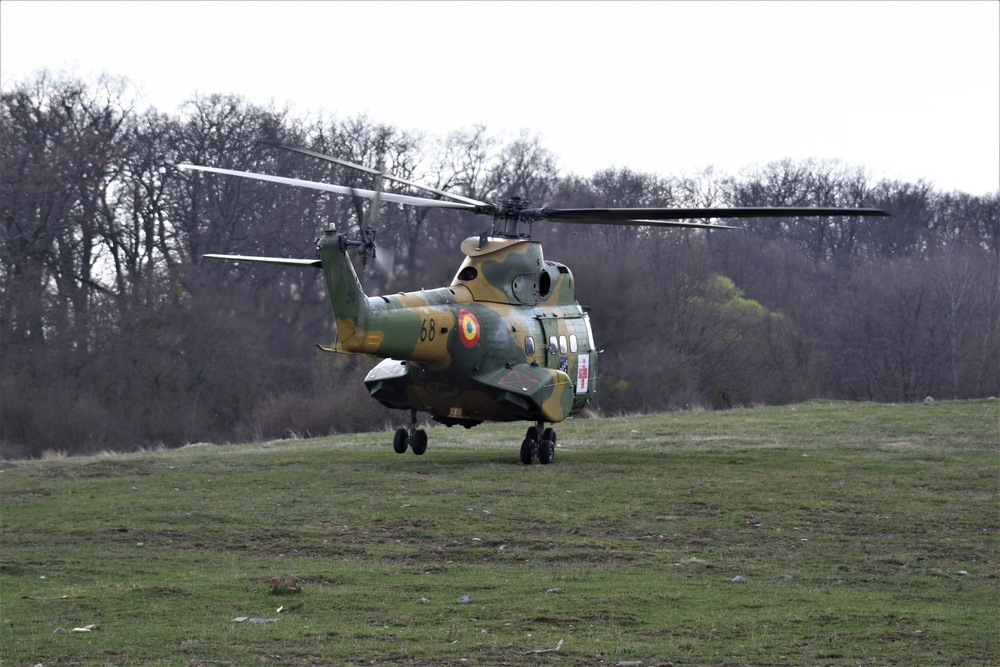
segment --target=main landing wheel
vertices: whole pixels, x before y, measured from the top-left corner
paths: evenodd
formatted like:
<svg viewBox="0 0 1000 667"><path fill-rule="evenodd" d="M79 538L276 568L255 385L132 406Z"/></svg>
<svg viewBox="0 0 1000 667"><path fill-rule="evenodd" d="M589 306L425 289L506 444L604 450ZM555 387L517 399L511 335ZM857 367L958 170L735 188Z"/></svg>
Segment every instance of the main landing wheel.
<svg viewBox="0 0 1000 667"><path fill-rule="evenodd" d="M422 455L426 452L428 441L427 433L422 429L415 430L411 436L406 428L400 428L395 431L393 442L393 448L395 452L400 454L405 453L408 448L412 450L415 455Z"/></svg>
<svg viewBox="0 0 1000 667"><path fill-rule="evenodd" d="M522 443L520 451L520 458L522 463L526 465L530 465L533 457L536 444L535 441L525 438Z"/></svg>
<svg viewBox="0 0 1000 667"><path fill-rule="evenodd" d="M550 428L543 428L542 424L528 428L521 445L520 454L521 462L526 465L530 465L533 458L537 457L540 464L546 465L554 461L556 437L554 429Z"/></svg>
<svg viewBox="0 0 1000 667"><path fill-rule="evenodd" d="M422 429L416 429L410 439L410 445L412 450L415 455L423 455L427 448L428 439L426 432Z"/></svg>
<svg viewBox="0 0 1000 667"><path fill-rule="evenodd" d="M412 450L415 455L422 455L426 452L428 439L426 431L417 428L416 411L411 411L411 423L409 429L401 427L396 430L393 439L393 448L395 452L400 454L404 453L408 448Z"/></svg>
<svg viewBox="0 0 1000 667"><path fill-rule="evenodd" d="M550 428L545 428L542 434L538 449L538 455L539 463L545 465L550 463L554 460L556 440L556 435L554 429Z"/></svg>

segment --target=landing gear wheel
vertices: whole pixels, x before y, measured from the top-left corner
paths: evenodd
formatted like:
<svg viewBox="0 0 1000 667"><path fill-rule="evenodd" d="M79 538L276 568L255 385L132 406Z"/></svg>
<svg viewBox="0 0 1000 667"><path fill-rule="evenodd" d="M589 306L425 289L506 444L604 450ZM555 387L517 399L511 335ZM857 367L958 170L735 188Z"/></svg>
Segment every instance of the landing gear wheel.
<svg viewBox="0 0 1000 667"><path fill-rule="evenodd" d="M534 439L525 438L522 443L520 451L520 459L523 464L528 465L532 464L532 460L536 443Z"/></svg>
<svg viewBox="0 0 1000 667"><path fill-rule="evenodd" d="M423 455L427 448L427 443L428 443L426 431L422 429L417 429L413 434L410 440L411 449L415 455Z"/></svg>
<svg viewBox="0 0 1000 667"><path fill-rule="evenodd" d="M541 435L541 440L538 446L538 455L539 463L543 465L550 464L554 459L556 439L556 434L553 428L545 428Z"/></svg>
<svg viewBox="0 0 1000 667"><path fill-rule="evenodd" d="M543 440L539 443L538 450L538 455L539 463L543 465L549 464L554 460L555 444L552 440Z"/></svg>
<svg viewBox="0 0 1000 667"><path fill-rule="evenodd" d="M539 422L536 426L529 427L522 442L520 452L520 459L523 464L527 465L531 464L533 458L537 456L540 464L547 465L554 460L556 441L556 434L553 428L544 428L543 423Z"/></svg>
<svg viewBox="0 0 1000 667"><path fill-rule="evenodd" d="M405 452L408 446L409 436L407 429L403 428L398 428L395 432L393 440L393 447L395 452L401 454Z"/></svg>

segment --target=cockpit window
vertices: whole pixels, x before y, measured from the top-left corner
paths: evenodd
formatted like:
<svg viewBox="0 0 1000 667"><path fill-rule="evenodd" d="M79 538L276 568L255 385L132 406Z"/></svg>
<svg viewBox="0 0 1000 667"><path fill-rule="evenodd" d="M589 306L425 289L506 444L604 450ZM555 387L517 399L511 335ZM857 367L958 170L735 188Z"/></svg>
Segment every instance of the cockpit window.
<svg viewBox="0 0 1000 667"><path fill-rule="evenodd" d="M535 347L533 339L531 336L526 336L524 341L524 345L526 356L530 357L534 356L535 352Z"/></svg>

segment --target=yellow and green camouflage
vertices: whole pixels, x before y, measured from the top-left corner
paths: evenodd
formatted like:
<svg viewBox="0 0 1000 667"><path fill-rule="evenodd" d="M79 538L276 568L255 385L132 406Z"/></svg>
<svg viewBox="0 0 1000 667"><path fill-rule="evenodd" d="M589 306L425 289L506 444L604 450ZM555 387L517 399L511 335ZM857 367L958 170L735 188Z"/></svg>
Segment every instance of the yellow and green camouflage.
<svg viewBox="0 0 1000 667"><path fill-rule="evenodd" d="M339 340L334 351L367 353L384 359L364 379L372 396L387 407L429 413L435 420L448 425L474 426L484 421L510 421L559 422L583 409L595 391L596 355L588 314L576 301L572 273L564 265L544 260L540 243L524 239L470 237L461 246L467 256L449 287L385 296L367 297L346 254L347 244L343 235L331 230L318 240L318 249L336 319Z"/></svg>

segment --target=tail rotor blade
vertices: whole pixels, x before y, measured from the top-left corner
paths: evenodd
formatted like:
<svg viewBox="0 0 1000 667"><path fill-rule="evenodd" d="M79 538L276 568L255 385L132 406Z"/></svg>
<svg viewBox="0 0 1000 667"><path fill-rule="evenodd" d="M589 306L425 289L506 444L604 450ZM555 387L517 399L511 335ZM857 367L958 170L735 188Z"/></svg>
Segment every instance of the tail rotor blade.
<svg viewBox="0 0 1000 667"><path fill-rule="evenodd" d="M393 250L387 248L383 248L378 250L374 257L375 263L379 270L388 275L392 275L393 273L395 260L395 254Z"/></svg>

